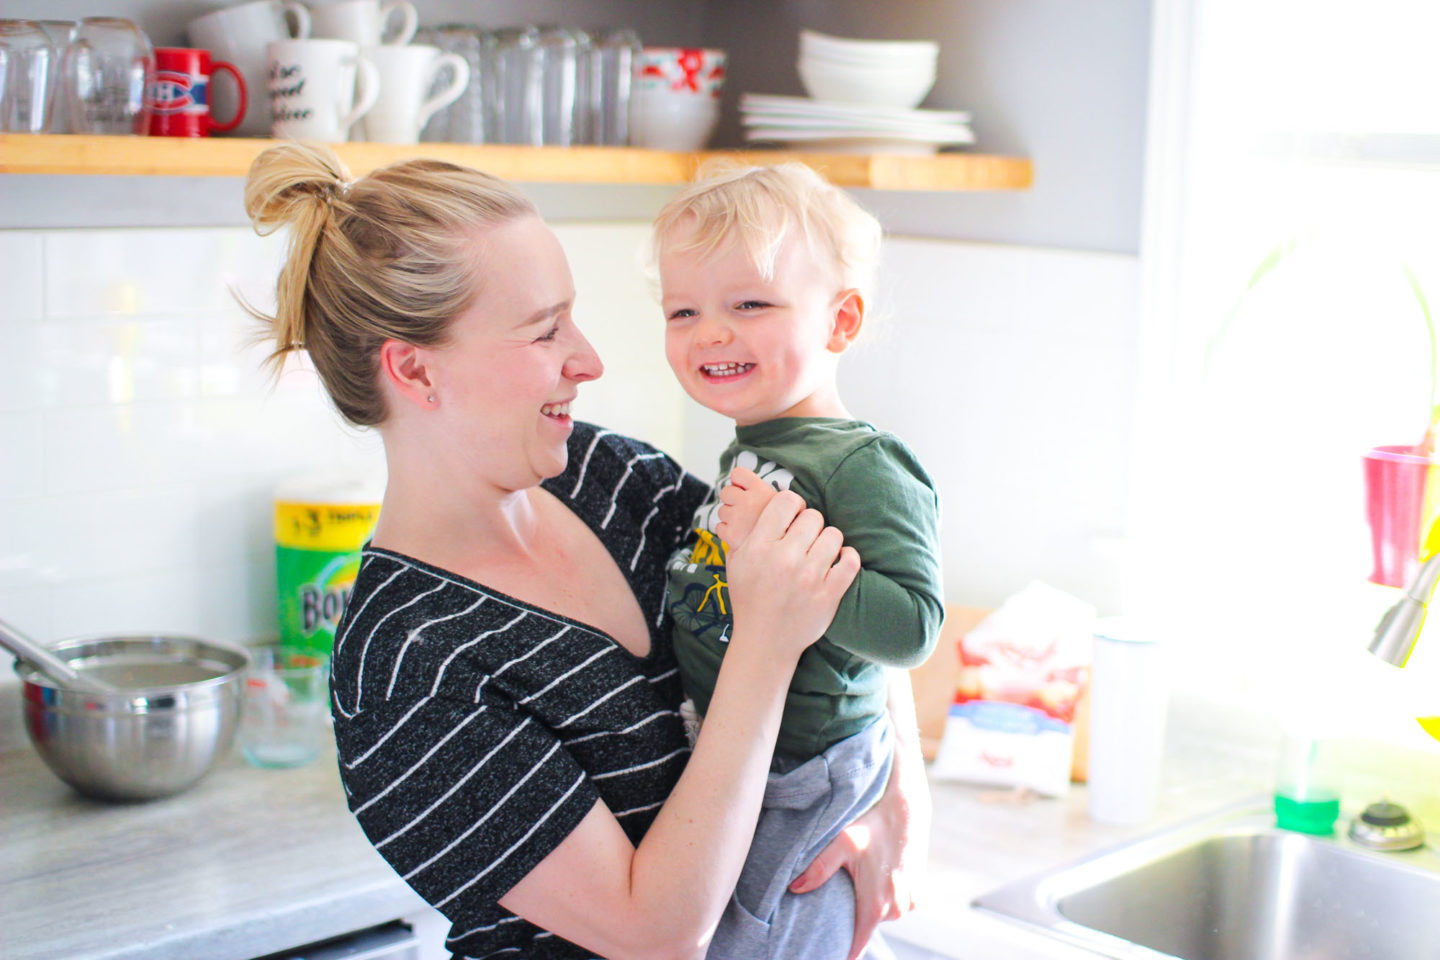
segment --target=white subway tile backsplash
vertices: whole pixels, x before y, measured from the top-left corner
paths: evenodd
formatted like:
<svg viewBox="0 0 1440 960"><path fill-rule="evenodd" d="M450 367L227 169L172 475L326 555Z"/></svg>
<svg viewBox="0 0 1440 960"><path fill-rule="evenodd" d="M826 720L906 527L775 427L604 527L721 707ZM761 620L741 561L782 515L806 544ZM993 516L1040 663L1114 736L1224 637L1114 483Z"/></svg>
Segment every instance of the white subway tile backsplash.
<svg viewBox="0 0 1440 960"><path fill-rule="evenodd" d="M50 546L54 566L63 580L85 579L160 570L178 565L196 566L200 558L195 533L198 494L193 484L153 484L120 492L47 499L43 508L50 518Z"/></svg>
<svg viewBox="0 0 1440 960"><path fill-rule="evenodd" d="M248 395L204 400L196 406L194 424L197 458L193 466L196 476L209 480L226 480L246 476L270 482L293 472L310 472L328 467L358 470L385 475L378 433L347 427L321 397L317 387L308 393Z"/></svg>
<svg viewBox="0 0 1440 960"><path fill-rule="evenodd" d="M197 485L196 515L192 518L192 535L196 541L201 564L210 567L243 564L274 564L273 512L273 482L267 482L265 475L252 475L230 479L210 478ZM278 462L265 465L267 470L278 475L286 468Z"/></svg>
<svg viewBox="0 0 1440 960"><path fill-rule="evenodd" d="M54 394L56 375L37 360L42 354L41 344L44 331L43 325L33 321L10 323L0 322L0 341L5 346L0 351L0 411L21 411L39 409L46 401L46 397Z"/></svg>
<svg viewBox="0 0 1440 960"><path fill-rule="evenodd" d="M33 497L42 494L44 473L43 444L44 433L38 413L0 413L0 500Z"/></svg>
<svg viewBox="0 0 1440 960"><path fill-rule="evenodd" d="M39 358L47 375L41 399L48 405L70 407L97 404L119 405L137 401L190 399L197 395L198 383L199 338L195 320L188 316L150 319L46 324L42 326Z"/></svg>
<svg viewBox="0 0 1440 960"><path fill-rule="evenodd" d="M200 558L195 535L197 492L191 484L160 484L125 491L0 501L0 586L13 587L36 586L164 568L178 564L195 565Z"/></svg>
<svg viewBox="0 0 1440 960"><path fill-rule="evenodd" d="M42 275L43 234L31 231L0 231L0 327L8 337L12 325L31 322L42 317Z"/></svg>
<svg viewBox="0 0 1440 960"><path fill-rule="evenodd" d="M0 586L0 618L34 639L48 643L61 638L54 631L52 612L53 602L50 588L41 584L15 587ZM0 686L13 679L7 657L0 661L5 665L0 670ZM4 723L10 717L0 717L0 729Z"/></svg>
<svg viewBox="0 0 1440 960"><path fill-rule="evenodd" d="M55 603L53 629L58 637L103 633L156 632L198 634L203 621L208 573L193 566L178 564L169 568L69 581L54 587Z"/></svg>
<svg viewBox="0 0 1440 960"><path fill-rule="evenodd" d="M203 576L197 579L195 586L202 600L193 630L200 635L225 640L241 642L275 638L279 631L277 589L273 551L266 560L203 567Z"/></svg>
<svg viewBox="0 0 1440 960"><path fill-rule="evenodd" d="M94 317L99 315L182 314L222 309L234 303L229 287L236 284L249 295L264 297L266 273L272 286L278 237L262 238L240 228L217 229L135 229L54 231L45 234L45 313L51 319Z"/></svg>
<svg viewBox="0 0 1440 960"><path fill-rule="evenodd" d="M1026 291L1019 282L1022 254L1016 248L977 244L957 244L948 242L899 237L886 239L878 283L879 291L872 330L862 330L861 342L877 333L888 338L908 330L969 331L989 327L1011 329L1025 321L1021 308Z"/></svg>
<svg viewBox="0 0 1440 960"><path fill-rule="evenodd" d="M76 495L168 484L195 478L204 449L197 423L197 404L151 402L56 410L45 413L44 459L47 491L49 495Z"/></svg>
<svg viewBox="0 0 1440 960"><path fill-rule="evenodd" d="M54 552L51 548L53 541L49 528L50 521L43 498L7 498L0 501L0 589L15 589L38 588L58 580L60 572L53 567Z"/></svg>

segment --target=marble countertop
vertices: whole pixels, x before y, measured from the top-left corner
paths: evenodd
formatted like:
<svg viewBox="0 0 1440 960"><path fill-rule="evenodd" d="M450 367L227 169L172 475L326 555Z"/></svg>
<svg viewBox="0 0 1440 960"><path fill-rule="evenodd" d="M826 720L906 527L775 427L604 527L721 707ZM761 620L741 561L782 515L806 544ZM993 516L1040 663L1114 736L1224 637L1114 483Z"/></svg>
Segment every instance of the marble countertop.
<svg viewBox="0 0 1440 960"><path fill-rule="evenodd" d="M415 913L425 906L372 849L346 809L334 762L327 759L295 770L257 770L246 765L236 752L197 786L176 797L141 804L113 805L86 800L54 777L27 743L0 752L0 955L10 960L245 960ZM1080 960L1093 955L969 908L970 900L989 889L1183 819L1266 793L1271 748L1214 728L1213 718L1172 707L1161 801L1153 821L1132 827L1105 827L1087 819L1083 785L1061 799L1037 799L966 784L937 783L927 899L913 915L886 927L887 934L960 960Z"/></svg>
<svg viewBox="0 0 1440 960"><path fill-rule="evenodd" d="M395 919L426 906L374 851L347 810L335 762L324 760L292 770L259 770L248 766L236 750L194 788L170 798L135 804L108 804L83 798L55 777L27 744L0 754L0 957L17 960L245 960Z"/></svg>

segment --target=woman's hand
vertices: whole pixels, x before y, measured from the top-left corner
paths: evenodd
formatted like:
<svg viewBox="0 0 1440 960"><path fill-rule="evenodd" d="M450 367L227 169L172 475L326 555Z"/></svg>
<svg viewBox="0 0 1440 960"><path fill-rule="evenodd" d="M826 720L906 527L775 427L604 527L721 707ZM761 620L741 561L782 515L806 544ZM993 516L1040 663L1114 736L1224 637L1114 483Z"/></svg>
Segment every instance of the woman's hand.
<svg viewBox="0 0 1440 960"><path fill-rule="evenodd" d="M860 559L853 547L844 546L841 531L825 525L820 512L808 508L797 494L787 491L776 494L762 510L749 536L728 551L726 559L728 588L734 612L733 638L765 637L768 651L797 656L822 636L831 623L840 600L860 569Z"/></svg>
<svg viewBox="0 0 1440 960"><path fill-rule="evenodd" d="M855 928L849 960L861 957L879 922L896 919L915 908L928 864L928 845L931 815L931 801L915 724L914 706L907 671L891 670L890 710L897 735L894 761L886 790L878 802L844 829L788 887L792 892L803 893L820 887L842 866L851 876L856 894Z"/></svg>

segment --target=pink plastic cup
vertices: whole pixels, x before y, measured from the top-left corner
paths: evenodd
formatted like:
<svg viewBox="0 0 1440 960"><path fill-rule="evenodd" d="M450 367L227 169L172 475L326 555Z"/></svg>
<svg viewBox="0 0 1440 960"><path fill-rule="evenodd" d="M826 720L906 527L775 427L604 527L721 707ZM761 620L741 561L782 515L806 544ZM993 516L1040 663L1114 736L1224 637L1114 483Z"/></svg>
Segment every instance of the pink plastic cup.
<svg viewBox="0 0 1440 960"><path fill-rule="evenodd" d="M1424 518L1426 483L1431 466L1437 461L1414 455L1410 445L1377 446L1365 454L1364 463L1367 515L1371 529L1374 568L1370 578L1371 582L1404 589L1418 572L1419 539Z"/></svg>

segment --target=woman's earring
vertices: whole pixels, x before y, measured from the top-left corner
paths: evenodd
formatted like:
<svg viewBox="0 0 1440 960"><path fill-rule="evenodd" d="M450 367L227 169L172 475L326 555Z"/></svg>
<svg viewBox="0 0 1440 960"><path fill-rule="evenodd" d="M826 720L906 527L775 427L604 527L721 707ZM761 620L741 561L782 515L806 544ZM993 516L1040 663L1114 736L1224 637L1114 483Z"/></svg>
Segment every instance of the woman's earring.
<svg viewBox="0 0 1440 960"><path fill-rule="evenodd" d="M432 394L426 396L427 402L431 403L435 403L435 396Z"/></svg>

